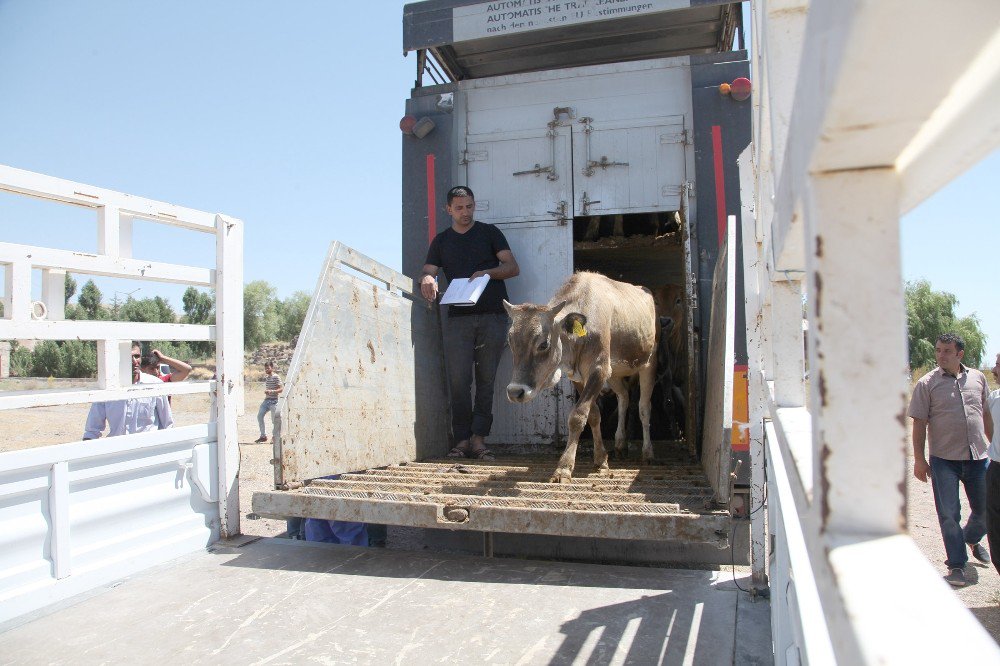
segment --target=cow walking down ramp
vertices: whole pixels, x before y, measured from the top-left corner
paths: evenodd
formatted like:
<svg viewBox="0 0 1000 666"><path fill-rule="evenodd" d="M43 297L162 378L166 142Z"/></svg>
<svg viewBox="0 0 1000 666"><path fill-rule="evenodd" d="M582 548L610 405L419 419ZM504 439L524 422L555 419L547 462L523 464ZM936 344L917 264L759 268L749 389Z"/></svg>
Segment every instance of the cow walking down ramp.
<svg viewBox="0 0 1000 666"><path fill-rule="evenodd" d="M569 415L567 445L551 481L565 483L571 481L579 438L585 423L590 424L594 440L594 466L597 471L608 470L608 457L600 431L600 412L594 403L606 383L618 398L618 422L615 438L615 450L620 458L626 453L625 428L629 397L623 378L638 375L640 384L639 410L643 431L642 461L649 462L653 458L650 430L650 403L656 372L657 321L652 294L644 288L612 280L598 273L580 272L571 276L559 289L547 305L503 303L512 320L509 338L513 359L513 376L507 388L508 400L527 403L543 390L555 386L564 372L578 390L578 400Z"/></svg>

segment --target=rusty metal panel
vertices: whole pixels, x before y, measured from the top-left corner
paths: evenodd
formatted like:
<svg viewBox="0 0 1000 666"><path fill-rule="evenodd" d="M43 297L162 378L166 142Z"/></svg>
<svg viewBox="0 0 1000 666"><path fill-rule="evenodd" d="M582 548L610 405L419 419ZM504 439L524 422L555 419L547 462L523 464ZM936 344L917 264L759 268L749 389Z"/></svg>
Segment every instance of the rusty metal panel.
<svg viewBox="0 0 1000 666"><path fill-rule="evenodd" d="M732 408L733 384L735 305L735 217L731 215L728 219L727 234L720 249L713 277L712 298L708 354L708 366L706 370L706 396L702 450L702 460L705 472L715 492L716 502L725 503L729 501L730 491L729 479L731 454Z"/></svg>
<svg viewBox="0 0 1000 666"><path fill-rule="evenodd" d="M414 281L335 241L331 246L305 320L278 405L280 426L275 429L275 478L277 486L333 474L342 473L443 454L447 447L447 407L438 312L419 296L413 297Z"/></svg>
<svg viewBox="0 0 1000 666"><path fill-rule="evenodd" d="M335 480L316 480L299 489L254 494L253 509L261 515L296 516L446 529L622 539L675 540L713 544L720 548L728 546L729 514L712 508L712 489L698 465L678 459L662 466L614 465L609 474L574 477L568 485L547 483L557 463L556 457L515 457L494 462L458 463L450 459L402 464L355 474L346 474Z"/></svg>

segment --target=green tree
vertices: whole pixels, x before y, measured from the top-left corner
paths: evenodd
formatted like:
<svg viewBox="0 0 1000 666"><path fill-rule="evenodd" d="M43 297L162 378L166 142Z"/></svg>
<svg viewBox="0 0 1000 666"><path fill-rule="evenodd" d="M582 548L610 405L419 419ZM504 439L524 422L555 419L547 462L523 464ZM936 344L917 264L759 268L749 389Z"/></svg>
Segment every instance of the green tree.
<svg viewBox="0 0 1000 666"><path fill-rule="evenodd" d="M910 368L928 368L935 365L934 343L942 333L953 332L959 334L965 342L965 356L963 362L970 367L979 368L986 342L978 319L975 315L959 318L955 317L955 307L959 300L951 293L934 291L927 280L917 280L906 283L904 292L907 317Z"/></svg>
<svg viewBox="0 0 1000 666"><path fill-rule="evenodd" d="M77 283L70 273L66 272L64 280L64 290L65 304L68 305L70 300L77 290Z"/></svg>
<svg viewBox="0 0 1000 666"><path fill-rule="evenodd" d="M96 320L102 318L100 314L103 295L92 280L88 280L82 287L78 302L86 315L80 319Z"/></svg>
<svg viewBox="0 0 1000 666"><path fill-rule="evenodd" d="M49 340L45 340L38 343L35 348L33 353L32 374L38 377L58 377L65 376L65 359L63 351L61 347L56 341Z"/></svg>
<svg viewBox="0 0 1000 666"><path fill-rule="evenodd" d="M186 323L195 324L205 324L214 323L215 313L214 293L212 294L200 291L194 287L189 286L185 291L182 298L183 308Z"/></svg>
<svg viewBox="0 0 1000 666"><path fill-rule="evenodd" d="M97 373L97 358L96 343L92 341L68 340L61 344L63 360L62 370L65 377L82 378L88 378L95 377Z"/></svg>
<svg viewBox="0 0 1000 666"><path fill-rule="evenodd" d="M264 280L247 283L244 288L244 344L249 351L259 348L261 344L275 340L280 326L275 288Z"/></svg>
<svg viewBox="0 0 1000 666"><path fill-rule="evenodd" d="M298 291L279 303L278 311L280 323L277 338L284 341L290 341L300 333L311 299L309 293Z"/></svg>
<svg viewBox="0 0 1000 666"><path fill-rule="evenodd" d="M26 377L31 376L33 365L33 356L32 351L22 346L15 341L12 342L10 361L10 371L13 376L22 377Z"/></svg>
<svg viewBox="0 0 1000 666"><path fill-rule="evenodd" d="M136 322L176 323L176 315L169 303L159 295L152 298L136 299L130 297L119 309L118 317L121 321Z"/></svg>

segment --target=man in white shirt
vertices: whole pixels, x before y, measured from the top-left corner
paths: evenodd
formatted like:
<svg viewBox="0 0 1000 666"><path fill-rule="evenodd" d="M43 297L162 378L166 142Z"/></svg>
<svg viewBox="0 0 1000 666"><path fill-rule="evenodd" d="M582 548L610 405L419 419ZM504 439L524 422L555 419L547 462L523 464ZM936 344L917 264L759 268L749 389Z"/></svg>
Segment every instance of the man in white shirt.
<svg viewBox="0 0 1000 666"><path fill-rule="evenodd" d="M1000 427L995 427L988 451L989 463L986 474L987 513L987 537L989 545L991 561L1000 574ZM992 415L994 424L1000 424L1000 387L990 392L987 399L987 407ZM995 380L1000 384L1000 354L997 354L992 371Z"/></svg>
<svg viewBox="0 0 1000 666"><path fill-rule="evenodd" d="M168 428L173 424L172 412L166 396L147 397L99 402L91 405L86 424L83 439L88 440L100 438L106 424L109 430L108 437ZM160 378L141 372L140 368L142 360L140 344L132 344L132 361L133 383L151 383L162 384Z"/></svg>

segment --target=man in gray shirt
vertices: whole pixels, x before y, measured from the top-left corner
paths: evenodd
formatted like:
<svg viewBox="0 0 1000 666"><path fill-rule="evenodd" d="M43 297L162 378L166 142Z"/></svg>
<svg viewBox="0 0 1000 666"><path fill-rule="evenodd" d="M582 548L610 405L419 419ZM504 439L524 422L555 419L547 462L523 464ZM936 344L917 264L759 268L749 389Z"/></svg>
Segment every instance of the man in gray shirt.
<svg viewBox="0 0 1000 666"><path fill-rule="evenodd" d="M949 570L945 580L957 588L966 585L964 568L968 560L967 544L978 561L985 563L990 561L985 548L980 542L985 534L987 449L993 434L993 421L987 408L988 386L984 373L961 364L964 354L964 342L960 336L948 333L938 337L934 348L938 367L921 377L914 388L908 412L913 421L914 476L925 483L930 472L936 509L947 555L945 563ZM970 515L963 530L961 524L961 509L958 491L959 481L964 486L970 507ZM925 446L929 428L930 439L930 461L925 456Z"/></svg>

